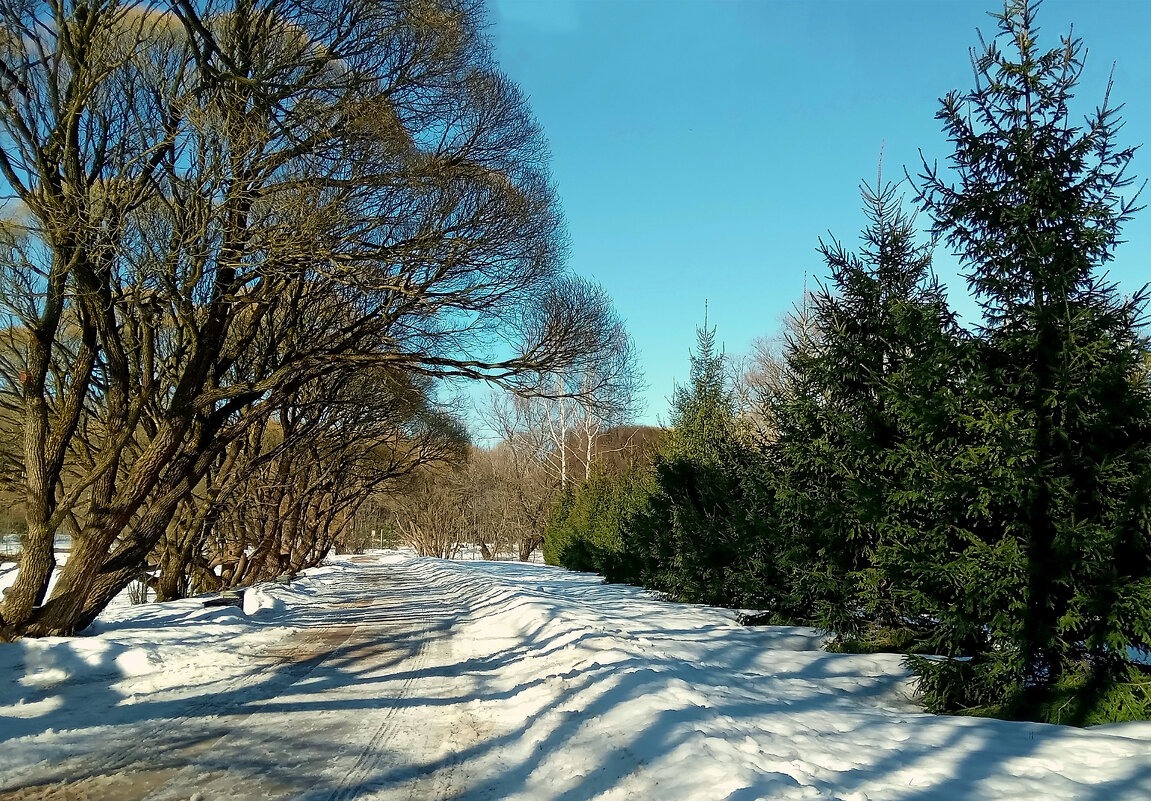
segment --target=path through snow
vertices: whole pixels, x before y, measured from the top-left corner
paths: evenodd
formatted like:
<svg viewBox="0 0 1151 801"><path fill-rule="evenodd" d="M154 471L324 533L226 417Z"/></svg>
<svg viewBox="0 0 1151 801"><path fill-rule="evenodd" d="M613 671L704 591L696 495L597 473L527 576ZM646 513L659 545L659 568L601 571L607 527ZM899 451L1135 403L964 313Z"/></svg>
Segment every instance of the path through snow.
<svg viewBox="0 0 1151 801"><path fill-rule="evenodd" d="M0 667L12 678L0 684L0 799L105 799L158 801L246 799L427 799L651 799L794 799L978 801L997 799L1151 799L1151 724L1085 730L922 714L908 698L909 681L896 656L827 654L816 631L802 628L741 628L730 610L662 603L633 588L601 585L596 577L532 565L425 561L392 554L320 568L292 587L264 586L249 592L248 617L233 609L204 609L197 600L120 610L98 624L96 636L0 645Z"/></svg>

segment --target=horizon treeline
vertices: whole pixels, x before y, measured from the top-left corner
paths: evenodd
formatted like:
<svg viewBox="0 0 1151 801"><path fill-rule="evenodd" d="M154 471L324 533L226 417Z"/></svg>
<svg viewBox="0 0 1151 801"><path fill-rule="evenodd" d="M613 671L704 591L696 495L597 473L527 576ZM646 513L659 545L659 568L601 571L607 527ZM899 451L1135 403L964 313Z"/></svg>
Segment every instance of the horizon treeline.
<svg viewBox="0 0 1151 801"><path fill-rule="evenodd" d="M1046 51L1038 46L1033 4L1011 1L997 18L998 33L973 54L975 89L946 95L937 115L953 148L946 171L926 162L909 182L912 204L881 179L862 190L866 224L858 251L831 240L818 245L829 276L790 319L780 357L764 359L738 393L752 404L739 403L713 328L698 329L689 382L673 396L670 430L650 467L601 476L560 497L544 545L550 561L651 588L674 600L765 610L763 622L814 625L830 632L832 649L904 652L929 710L1086 724L1151 718L1151 352L1145 332L1146 287L1125 295L1105 277L1124 224L1137 209L1132 180L1125 172L1135 150L1116 144L1120 121L1108 98L1084 120L1073 117L1071 97L1083 67L1081 42L1069 37ZM961 326L930 266L934 241L956 253L983 318L974 328ZM929 217L932 242L917 242L915 212Z"/></svg>

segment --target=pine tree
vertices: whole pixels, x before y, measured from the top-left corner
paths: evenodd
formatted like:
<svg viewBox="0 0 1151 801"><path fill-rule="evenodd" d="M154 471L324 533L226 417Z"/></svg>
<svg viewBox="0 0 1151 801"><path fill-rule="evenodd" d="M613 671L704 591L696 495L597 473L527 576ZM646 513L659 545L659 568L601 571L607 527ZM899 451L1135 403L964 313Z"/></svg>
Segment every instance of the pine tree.
<svg viewBox="0 0 1151 801"><path fill-rule="evenodd" d="M954 187L935 167L925 168L921 197L940 234L966 265L968 282L984 313L975 368L965 388L965 424L971 434L953 491L973 502L958 550L941 573L935 602L948 608L955 640L944 650L959 651L959 638L983 640L972 662L916 662L932 705L939 709L980 707L1003 714L1036 715L1054 721L1081 722L1146 713L1147 686L1125 661L1127 646L1151 647L1151 392L1139 377L1145 346L1140 326L1145 290L1125 299L1104 277L1122 226L1134 210L1126 170L1134 151L1114 144L1120 121L1107 100L1080 125L1071 118L1070 102L1083 68L1081 42L1069 37L1047 52L1038 48L1033 3L1010 1L997 19L999 34L975 56L976 89L946 96L938 116L955 149L950 161L958 182Z"/></svg>

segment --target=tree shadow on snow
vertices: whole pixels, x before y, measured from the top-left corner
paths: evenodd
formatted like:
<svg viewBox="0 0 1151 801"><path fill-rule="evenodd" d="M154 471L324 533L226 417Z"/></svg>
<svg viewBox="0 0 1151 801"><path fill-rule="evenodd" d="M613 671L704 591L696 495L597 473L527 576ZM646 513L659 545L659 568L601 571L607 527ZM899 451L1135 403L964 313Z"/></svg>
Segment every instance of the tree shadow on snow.
<svg viewBox="0 0 1151 801"><path fill-rule="evenodd" d="M1093 785L1061 778L1047 746L1083 737L1085 743L1114 735L1032 724L946 718L878 706L903 678L876 668L876 658L823 653L803 636L770 629L742 629L719 614L710 630L670 621L669 628L618 607L635 592L611 593L607 602L588 587L587 625L554 623L572 612L571 589L582 584L547 568L502 565L527 587L544 587L520 612L536 614L486 651L476 642L470 655L438 662L420 659L462 621L503 613L518 601L496 591L476 593L477 581L444 569L435 575L435 591L404 594L416 581L379 581L381 600L395 593L411 602L365 606L339 605L364 596L357 585L328 593L335 605L295 610L290 622L304 631L346 630L360 634L268 657L248 674L205 683L188 697L128 699L114 684L116 652L108 649L109 665L85 668L87 676L104 676L81 685L17 689L14 680L4 687L45 712L0 722L0 741L9 753L40 747L48 765L0 781L0 790L53 782L79 782L120 770L181 770L286 782L266 796L331 801L370 796L402 785L451 775L435 794L446 799L532 798L577 801L599 797L626 782L635 787L666 778L668 754L686 754L682 788L660 785L658 798L712 798L732 801L791 796L807 784L823 799L875 797L913 801L976 801L1010 797L1014 787L1046 787L1088 801L1151 798L1151 760L1134 760ZM523 709L515 722L507 716L413 763L400 729L388 730L388 720L436 720L437 711L460 703L480 711ZM350 755L338 736L350 719L378 729L361 753ZM692 772L710 776L737 756L728 784L690 795ZM562 754L573 772L550 777ZM660 614L662 602L647 601L650 615ZM345 762L354 766L341 776L330 769Z"/></svg>

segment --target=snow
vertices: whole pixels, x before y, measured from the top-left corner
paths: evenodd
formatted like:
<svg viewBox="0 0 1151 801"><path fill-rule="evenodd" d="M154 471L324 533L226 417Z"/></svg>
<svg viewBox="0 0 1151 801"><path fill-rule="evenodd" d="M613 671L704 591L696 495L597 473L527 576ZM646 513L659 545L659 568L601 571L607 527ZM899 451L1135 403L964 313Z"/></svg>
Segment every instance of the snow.
<svg viewBox="0 0 1151 801"><path fill-rule="evenodd" d="M244 593L242 604L244 615L255 615L263 613L282 613L288 610L288 600L278 593L270 592L265 586L256 586Z"/></svg>
<svg viewBox="0 0 1151 801"><path fill-rule="evenodd" d="M636 588L601 585L599 577L531 564L421 560L397 551L335 560L289 585L267 584L247 589L242 607L204 608L201 599L118 608L101 617L90 636L18 642L0 647L0 736L5 755L0 789L82 797L173 799L203 798L414 799L835 799L840 800L1151 799L1151 723L1130 723L1083 729L924 714L915 702L911 679L896 656L824 653L820 632L802 627L741 627L735 611L662 602Z"/></svg>

